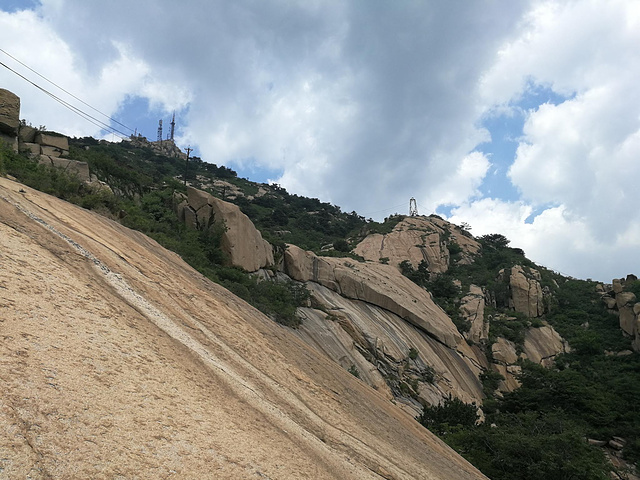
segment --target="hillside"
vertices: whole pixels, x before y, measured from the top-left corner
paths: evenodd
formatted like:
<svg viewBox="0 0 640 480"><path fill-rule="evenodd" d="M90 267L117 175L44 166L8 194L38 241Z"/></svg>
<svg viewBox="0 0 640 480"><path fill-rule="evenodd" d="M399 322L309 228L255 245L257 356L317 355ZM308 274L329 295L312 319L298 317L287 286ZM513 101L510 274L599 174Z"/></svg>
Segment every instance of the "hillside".
<svg viewBox="0 0 640 480"><path fill-rule="evenodd" d="M30 209L66 212L53 214L72 232L112 247L120 257L102 271L125 275L126 285L111 281L109 288L172 337L172 331L201 357L215 343L205 329L219 340L229 333L226 355L247 357L255 346L270 359L250 364L291 391L309 407L315 400L302 395L270 369L291 371L290 362L320 385L334 381L353 383L365 397L344 397L341 390L329 387L338 400L351 402L361 427L370 433L390 426L367 426L378 414L369 409L371 394L400 421L428 427L493 479L634 478L633 465L640 457L640 281L632 274L606 285L570 278L529 261L522 250L509 247L509 240L498 233L475 238L466 226L456 226L439 217L393 215L380 224L318 200L292 195L277 185L258 184L237 177L233 170L190 158L185 179L185 156L172 142L149 142L139 136L118 144L33 131L20 126L13 146L21 153L0 150L0 172L89 210L77 209L30 190L8 202L30 199ZM240 330L220 332L219 298L229 299L226 304ZM182 259L201 274L195 286L174 270L174 259L184 269ZM150 258L163 258L151 274L144 265L145 254L134 242L151 247ZM195 344L174 328L177 319L195 338ZM394 474L384 466L384 478L404 478L409 470ZM132 281L141 282L135 297L126 292ZM255 328L271 340L266 346L256 340ZM271 393L259 396L274 399L267 410L283 408ZM234 294L259 309L266 317L244 305ZM234 365L242 385L247 371ZM127 226L153 238L157 244L138 233L125 233ZM317 430L302 421L302 428L316 436ZM366 432L352 435L369 445ZM131 264L128 252L133 249L140 257ZM287 408L298 421L305 416ZM298 365L298 353L310 361ZM421 463L411 452L407 462ZM97 266L106 261L100 256L93 260ZM9 182L4 184L15 193L17 186ZM164 253L160 245L180 255ZM113 324L101 332L119 329ZM26 132L35 143L25 142Z"/></svg>
<svg viewBox="0 0 640 480"><path fill-rule="evenodd" d="M483 478L480 474L406 414L282 327L188 267L180 258L148 238L96 214L5 179L0 179L0 224L2 244L3 364L1 471L2 478L162 478L174 475L178 478Z"/></svg>

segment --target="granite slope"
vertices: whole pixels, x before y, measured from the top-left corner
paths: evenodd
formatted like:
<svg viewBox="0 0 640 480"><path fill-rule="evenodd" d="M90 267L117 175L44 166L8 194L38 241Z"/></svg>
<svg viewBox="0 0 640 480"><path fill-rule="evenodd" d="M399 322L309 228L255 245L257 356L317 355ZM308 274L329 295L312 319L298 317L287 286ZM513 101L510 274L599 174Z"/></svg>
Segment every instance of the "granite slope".
<svg viewBox="0 0 640 480"><path fill-rule="evenodd" d="M145 236L95 214L0 177L0 381L0 478L268 478L477 479L485 477L382 395L224 289L202 277L179 258Z"/></svg>

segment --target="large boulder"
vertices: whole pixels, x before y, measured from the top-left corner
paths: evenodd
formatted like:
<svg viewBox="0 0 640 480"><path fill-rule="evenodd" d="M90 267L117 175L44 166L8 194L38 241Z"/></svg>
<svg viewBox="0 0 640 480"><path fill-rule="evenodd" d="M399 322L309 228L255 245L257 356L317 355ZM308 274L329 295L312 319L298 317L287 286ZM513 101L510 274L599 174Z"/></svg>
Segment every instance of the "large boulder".
<svg viewBox="0 0 640 480"><path fill-rule="evenodd" d="M20 98L16 95L9 91L4 89L0 89L0 132L13 138L17 137L20 124Z"/></svg>
<svg viewBox="0 0 640 480"><path fill-rule="evenodd" d="M221 200L203 191L187 186L187 205L181 202L177 211L184 216L186 222L189 226L205 230L215 223L224 225L225 230L222 234L221 247L229 257L232 265L241 267L251 273L274 263L272 246L264 240L249 218L235 205Z"/></svg>
<svg viewBox="0 0 640 480"><path fill-rule="evenodd" d="M554 359L558 354L568 352L570 348L552 326L547 325L539 328L531 328L525 333L524 348L524 353L530 361L546 366L552 364Z"/></svg>
<svg viewBox="0 0 640 480"><path fill-rule="evenodd" d="M389 265L369 263L360 263L351 259L326 257L319 257L294 245L288 245L285 254L284 264L285 272L295 280L303 282L314 281L350 299L359 300L372 304L394 313L449 347L454 348L462 342L462 338L452 321L440 307L435 304L429 293L402 275L396 268Z"/></svg>
<svg viewBox="0 0 640 480"><path fill-rule="evenodd" d="M502 337L499 337L491 347L492 354L494 361L500 364L504 365L508 365L516 363L518 359L518 355L516 349L516 345L512 342Z"/></svg>
<svg viewBox="0 0 640 480"><path fill-rule="evenodd" d="M361 241L355 248L355 253L370 261L387 263L395 267L401 262L407 260L416 268L423 261L427 262L429 271L435 273L442 273L448 270L451 259L451 255L448 247L453 244L457 244L459 252L456 258L458 263L470 263L473 257L480 249L480 245L472 238L463 234L460 228L437 217L407 217L396 225L392 232L384 235L380 234L371 234Z"/></svg>
<svg viewBox="0 0 640 480"><path fill-rule="evenodd" d="M68 138L65 136L61 136L55 135L39 132L36 136L36 142L42 146L43 150L43 154L52 155L48 152L56 152L59 154L55 156L63 155L68 153L69 147Z"/></svg>
<svg viewBox="0 0 640 480"><path fill-rule="evenodd" d="M538 317L544 314L545 309L543 291L540 282L540 275L537 270L516 265L510 269L500 271L499 278L503 283L508 283L509 293L509 307L518 312L522 313L531 318Z"/></svg>
<svg viewBox="0 0 640 480"><path fill-rule="evenodd" d="M477 343L488 338L489 328L489 322L485 322L484 315L485 301L483 289L475 285L471 285L468 294L461 299L460 311L461 317L469 322L470 328L464 335L466 339L472 342Z"/></svg>

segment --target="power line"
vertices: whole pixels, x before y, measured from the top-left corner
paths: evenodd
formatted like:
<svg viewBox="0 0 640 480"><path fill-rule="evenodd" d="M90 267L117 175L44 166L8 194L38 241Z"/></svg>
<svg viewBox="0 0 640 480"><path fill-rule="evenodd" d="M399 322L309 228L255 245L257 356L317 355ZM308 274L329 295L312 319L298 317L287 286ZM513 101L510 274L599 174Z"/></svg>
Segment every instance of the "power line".
<svg viewBox="0 0 640 480"><path fill-rule="evenodd" d="M407 205L404 203L398 205L386 208L381 210L370 212L366 212L360 215L364 216L371 215L371 214L387 212L392 210Z"/></svg>
<svg viewBox="0 0 640 480"><path fill-rule="evenodd" d="M133 129L127 126L113 118L90 105L70 92L47 78L15 57L4 50L0 48L0 51L29 70L72 97L88 107L104 116L115 123L131 131L135 131Z"/></svg>
<svg viewBox="0 0 640 480"><path fill-rule="evenodd" d="M79 116L102 129L107 130L108 132L117 134L124 139L128 138L129 135L105 123L89 114L74 106L30 80L26 77L0 61L0 65L4 67L46 94Z"/></svg>

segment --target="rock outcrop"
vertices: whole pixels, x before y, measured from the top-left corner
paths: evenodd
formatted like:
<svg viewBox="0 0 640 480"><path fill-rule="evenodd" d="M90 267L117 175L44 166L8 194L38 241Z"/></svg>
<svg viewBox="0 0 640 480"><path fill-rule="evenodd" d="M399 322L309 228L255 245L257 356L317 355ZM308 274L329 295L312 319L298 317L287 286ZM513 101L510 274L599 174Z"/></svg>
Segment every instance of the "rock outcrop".
<svg viewBox="0 0 640 480"><path fill-rule="evenodd" d="M19 97L9 91L4 89L0 89L0 140L10 146L14 151L18 152L18 142L17 140L20 123L20 101Z"/></svg>
<svg viewBox="0 0 640 480"><path fill-rule="evenodd" d="M568 352L569 347L565 340L557 333L553 327L548 325L537 328L531 328L526 331L524 342L523 351L526 358L533 362L546 366L550 366L557 355Z"/></svg>
<svg viewBox="0 0 640 480"><path fill-rule="evenodd" d="M626 286L638 281L636 275L629 275L625 278L612 280L611 290L602 296L603 301L611 313L617 315L619 318L620 327L625 334L633 338L632 347L635 351L640 351L640 303L633 292L625 291Z"/></svg>
<svg viewBox="0 0 640 480"><path fill-rule="evenodd" d="M484 314L485 304L485 295L482 288L471 284L469 292L461 299L460 310L461 317L470 323L470 329L464 335L466 339L474 343L480 343L488 338L489 330L489 322L485 320Z"/></svg>
<svg viewBox="0 0 640 480"><path fill-rule="evenodd" d="M470 347L459 333L448 316L432 300L430 294L406 278L393 266L375 263L361 263L348 258L320 257L289 244L284 255L283 271L294 280L304 282L312 294L312 307L299 309L304 321L297 332L303 339L344 367L357 369L362 379L381 392L392 393L400 403L404 402L414 415L421 411L421 402L436 404L451 394L467 402L480 402L483 396L479 375L488 365L480 347Z"/></svg>
<svg viewBox="0 0 640 480"><path fill-rule="evenodd" d="M225 253L229 256L231 264L242 268L249 272L254 272L267 266L273 265L274 261L272 247L262 236L247 216L241 212L238 206L221 200L206 192L187 186L187 196L181 195L176 196L176 211L179 218L191 228L203 230L211 228L215 223L225 229L222 234L221 247Z"/></svg>
<svg viewBox="0 0 640 480"><path fill-rule="evenodd" d="M504 269L500 271L498 280L508 285L509 299L509 307L518 312L522 313L531 318L539 317L545 313L545 306L543 292L540 282L540 274L537 270L530 268L517 265L509 269Z"/></svg>
<svg viewBox="0 0 640 480"><path fill-rule="evenodd" d="M284 270L292 278L301 282L311 281L324 286L350 299L363 301L378 306L399 316L450 348L454 348L464 340L450 319L440 307L435 304L427 292L399 273L397 269L389 265L366 263L362 263L346 258L319 257L294 245L288 245L285 253Z"/></svg>
<svg viewBox="0 0 640 480"><path fill-rule="evenodd" d="M460 228L435 216L425 217L407 217L396 225L391 233L385 234L370 234L355 247L354 252L369 261L377 262L381 261L397 268L400 262L407 260L416 268L423 261L427 262L429 271L433 273L442 273L448 270L452 256L449 249L455 243L456 247L454 258L457 263L464 264L471 263L474 255L480 251L480 244L473 238L464 234Z"/></svg>
<svg viewBox="0 0 640 480"><path fill-rule="evenodd" d="M390 479L476 480L486 478L397 406L296 337L294 333L272 321L218 285L212 283L148 237L95 214L0 177L1 327L4 341L0 343L0 399L0 462L3 478L239 478Z"/></svg>

